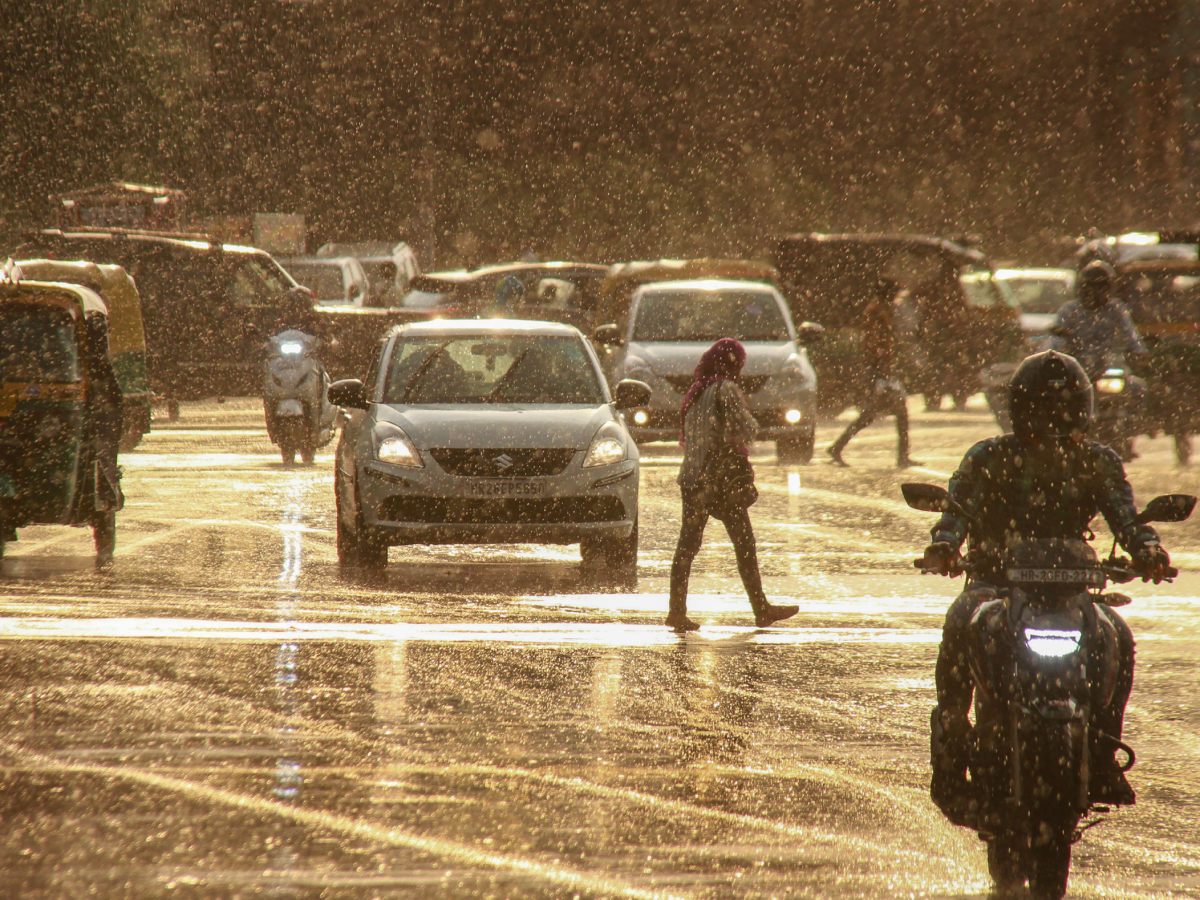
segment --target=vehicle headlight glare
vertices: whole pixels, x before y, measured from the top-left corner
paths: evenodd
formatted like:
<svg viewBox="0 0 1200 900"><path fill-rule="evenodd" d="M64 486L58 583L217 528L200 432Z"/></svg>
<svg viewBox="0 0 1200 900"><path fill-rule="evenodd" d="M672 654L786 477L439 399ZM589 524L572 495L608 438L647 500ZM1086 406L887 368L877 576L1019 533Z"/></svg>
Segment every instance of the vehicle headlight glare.
<svg viewBox="0 0 1200 900"><path fill-rule="evenodd" d="M803 417L801 411L797 409L787 409L784 415L784 418L787 424L794 425L800 423Z"/></svg>
<svg viewBox="0 0 1200 900"><path fill-rule="evenodd" d="M636 426L645 426L649 424L650 418L649 414L646 410L640 409L633 412L633 421Z"/></svg>
<svg viewBox="0 0 1200 900"><path fill-rule="evenodd" d="M592 467L610 465L626 459L626 448L623 440L610 435L601 435L593 441L585 459L584 467Z"/></svg>
<svg viewBox="0 0 1200 900"><path fill-rule="evenodd" d="M1125 389L1125 378L1122 376L1105 376L1096 380L1095 387L1097 393L1106 394L1117 394L1122 393Z"/></svg>
<svg viewBox="0 0 1200 900"><path fill-rule="evenodd" d="M288 356L293 356L302 354L304 349L303 343L296 341L286 341L279 344L280 354Z"/></svg>
<svg viewBox="0 0 1200 900"><path fill-rule="evenodd" d="M378 444L377 457L380 461L396 466L416 468L423 467L423 463L418 452L412 443L407 437L400 435L393 435L385 438Z"/></svg>
<svg viewBox="0 0 1200 900"><path fill-rule="evenodd" d="M1058 658L1068 656L1079 650L1082 636L1082 632L1075 630L1041 629L1025 628L1024 633L1026 643L1032 652L1040 656Z"/></svg>

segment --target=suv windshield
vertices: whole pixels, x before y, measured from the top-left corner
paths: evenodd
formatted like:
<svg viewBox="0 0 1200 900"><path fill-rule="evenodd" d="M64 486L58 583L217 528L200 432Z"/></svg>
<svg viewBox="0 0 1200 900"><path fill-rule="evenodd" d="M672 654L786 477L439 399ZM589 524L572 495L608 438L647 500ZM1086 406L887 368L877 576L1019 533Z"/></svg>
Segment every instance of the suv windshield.
<svg viewBox="0 0 1200 900"><path fill-rule="evenodd" d="M74 382L79 379L78 353L72 321L68 314L60 309L20 304L5 304L0 306L0 379L7 382L54 383Z"/></svg>
<svg viewBox="0 0 1200 900"><path fill-rule="evenodd" d="M606 402L593 364L579 338L537 335L479 334L472 335L401 338L392 352L385 392L386 403L422 405L503 403L508 404L574 404L599 405Z"/></svg>
<svg viewBox="0 0 1200 900"><path fill-rule="evenodd" d="M644 293L638 301L632 335L633 341L650 342L707 342L730 336L742 341L786 341L790 339L786 321L774 294L764 291L732 291L672 290Z"/></svg>

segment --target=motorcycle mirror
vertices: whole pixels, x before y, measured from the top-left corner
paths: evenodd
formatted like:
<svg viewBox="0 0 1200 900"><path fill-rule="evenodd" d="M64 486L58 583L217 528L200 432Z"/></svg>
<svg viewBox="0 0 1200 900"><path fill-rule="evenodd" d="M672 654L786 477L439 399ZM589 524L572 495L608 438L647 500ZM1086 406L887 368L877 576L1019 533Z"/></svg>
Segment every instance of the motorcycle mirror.
<svg viewBox="0 0 1200 900"><path fill-rule="evenodd" d="M945 512L950 503L950 498L946 489L937 485L918 483L903 483L900 489L907 505L915 509L927 512Z"/></svg>
<svg viewBox="0 0 1200 900"><path fill-rule="evenodd" d="M1169 494L1156 497L1148 503L1136 519L1137 523L1142 524L1153 522L1177 522L1186 520L1190 517L1197 502L1197 497L1193 495L1181 494Z"/></svg>

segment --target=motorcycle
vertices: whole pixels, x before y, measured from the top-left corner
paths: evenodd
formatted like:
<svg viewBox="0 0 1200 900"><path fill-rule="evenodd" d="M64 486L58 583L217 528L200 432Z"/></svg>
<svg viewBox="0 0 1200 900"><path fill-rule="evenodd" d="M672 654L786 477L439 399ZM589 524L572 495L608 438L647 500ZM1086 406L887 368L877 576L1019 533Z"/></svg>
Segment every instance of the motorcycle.
<svg viewBox="0 0 1200 900"><path fill-rule="evenodd" d="M1080 824L1086 816L1110 811L1093 800L1089 769L1096 747L1103 740L1111 740L1124 755L1122 772L1133 766L1136 757L1131 747L1095 729L1093 711L1112 703L1117 677L1117 632L1110 609L1132 602L1126 595L1104 592L1107 582L1124 583L1136 577L1128 559L1116 556L1116 543L1103 563L1082 539L1031 539L1012 546L1006 559L1006 583L984 597L971 618L968 660L975 689L974 725L968 772L980 805L973 826L987 844L989 871L1001 894L1019 890L1027 883L1032 897L1063 897L1068 882L1072 845L1100 819ZM950 511L969 519L944 488L935 485L904 484L901 491L909 507L928 512ZM1197 497L1179 494L1154 498L1137 517L1137 523L1184 521L1193 511ZM961 568L971 578L975 561L968 555ZM1171 568L1168 581L1179 573ZM913 563L924 571L922 559Z"/></svg>
<svg viewBox="0 0 1200 900"><path fill-rule="evenodd" d="M1132 457L1133 441L1136 430L1133 422L1135 412L1130 405L1134 402L1130 388L1128 370L1122 365L1109 365L1092 377L1095 406L1094 422L1092 429L1097 441L1110 447L1128 462Z"/></svg>
<svg viewBox="0 0 1200 900"><path fill-rule="evenodd" d="M290 329L268 338L264 383L264 407L268 436L279 447L283 464L292 466L298 451L304 464L312 464L317 449L330 442L335 426L336 408L329 403L327 393L330 380L317 355L318 339L301 331Z"/></svg>

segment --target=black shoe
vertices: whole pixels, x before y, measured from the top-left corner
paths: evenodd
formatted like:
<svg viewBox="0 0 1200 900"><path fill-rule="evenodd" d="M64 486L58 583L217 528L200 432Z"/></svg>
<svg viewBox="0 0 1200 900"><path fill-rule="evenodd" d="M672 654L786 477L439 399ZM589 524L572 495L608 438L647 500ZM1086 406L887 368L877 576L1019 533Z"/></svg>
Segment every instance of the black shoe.
<svg viewBox="0 0 1200 900"><path fill-rule="evenodd" d="M848 465L842 457L841 454L841 449L835 446L831 446L825 451L830 458L832 464L841 467L848 467Z"/></svg>
<svg viewBox="0 0 1200 900"><path fill-rule="evenodd" d="M915 460L906 456L898 459L897 464L897 468L902 469L914 467L919 467L924 465L922 461Z"/></svg>
<svg viewBox="0 0 1200 900"><path fill-rule="evenodd" d="M699 630L700 625L686 616L684 613L670 613L664 623L677 633L684 633Z"/></svg>
<svg viewBox="0 0 1200 900"><path fill-rule="evenodd" d="M798 605L778 605L768 603L755 611L755 618L756 626L760 628L767 627L774 623L794 616L798 611Z"/></svg>

